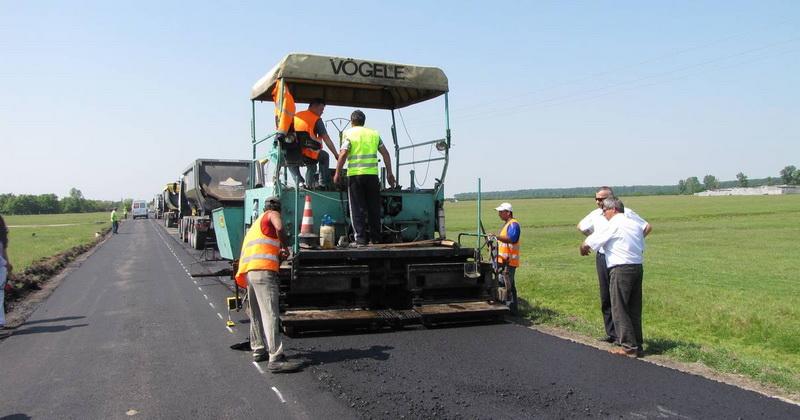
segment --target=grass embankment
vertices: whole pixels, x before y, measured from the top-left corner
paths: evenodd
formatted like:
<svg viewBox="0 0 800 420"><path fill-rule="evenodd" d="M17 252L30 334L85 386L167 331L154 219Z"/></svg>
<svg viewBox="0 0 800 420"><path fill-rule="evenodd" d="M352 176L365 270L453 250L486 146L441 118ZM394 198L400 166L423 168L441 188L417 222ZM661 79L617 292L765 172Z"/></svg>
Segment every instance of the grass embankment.
<svg viewBox="0 0 800 420"><path fill-rule="evenodd" d="M15 272L21 272L37 260L55 255L77 246L92 243L95 238L95 232L99 232L110 227L110 213L85 213L44 215L4 216L4 220L9 227L9 237L10 245L8 251Z"/></svg>
<svg viewBox="0 0 800 420"><path fill-rule="evenodd" d="M643 317L646 353L663 354L681 361L702 363L719 371L745 375L765 383L777 385L794 394L800 393L800 289L797 284L800 267L796 241L800 234L800 196L713 197L662 196L658 197L633 197L622 200L653 225L654 231L646 240ZM525 301L525 315L535 322L564 328L591 336L603 335L593 256L579 257L578 247L583 237L574 226L595 206L592 198L570 199L513 200L514 214L522 226L522 265L516 275L520 297ZM475 232L476 201L447 204L447 227L451 232ZM482 217L487 230L498 232L501 223L494 209L500 201L483 202Z"/></svg>

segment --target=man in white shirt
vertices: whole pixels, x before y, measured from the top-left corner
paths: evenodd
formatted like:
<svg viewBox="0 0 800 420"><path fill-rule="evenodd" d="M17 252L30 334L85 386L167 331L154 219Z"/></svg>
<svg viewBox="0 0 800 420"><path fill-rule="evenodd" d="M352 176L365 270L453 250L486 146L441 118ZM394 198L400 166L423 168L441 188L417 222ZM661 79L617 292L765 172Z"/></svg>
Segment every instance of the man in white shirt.
<svg viewBox="0 0 800 420"><path fill-rule="evenodd" d="M580 254L586 256L593 250L605 249L604 255L609 272L610 282L609 288L614 329L621 348L615 348L612 353L637 357L641 356L643 340L641 317L642 307L642 287L643 273L644 229L641 223L625 215L625 207L620 199L609 197L602 201L602 212L607 221L607 225L588 236L580 247Z"/></svg>
<svg viewBox="0 0 800 420"><path fill-rule="evenodd" d="M611 307L611 300L609 292L609 285L610 281L603 248L596 251L596 269L598 278L601 307L606 335L599 340L613 344L618 341L613 322ZM603 200L614 197L613 190L607 186L601 186L595 194L595 201L598 207L581 220L577 226L578 230L588 236L594 232L601 230L609 223L603 215L602 206ZM652 229L651 225L644 220L630 208L625 208L624 215L641 224L644 230L644 235L647 236Z"/></svg>

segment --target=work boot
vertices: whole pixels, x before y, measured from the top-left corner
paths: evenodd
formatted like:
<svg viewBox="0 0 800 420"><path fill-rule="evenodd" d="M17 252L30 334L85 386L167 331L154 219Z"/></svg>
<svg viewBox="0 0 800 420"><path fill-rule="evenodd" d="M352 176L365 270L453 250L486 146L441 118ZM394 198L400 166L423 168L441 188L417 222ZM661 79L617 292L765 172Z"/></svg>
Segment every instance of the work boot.
<svg viewBox="0 0 800 420"><path fill-rule="evenodd" d="M288 361L283 354L278 359L268 362L267 368L270 372L275 373L286 373L295 372L301 369L304 363L300 361Z"/></svg>
<svg viewBox="0 0 800 420"><path fill-rule="evenodd" d="M259 363L257 362L262 362L268 360L268 355L265 351L260 353L253 353L253 361Z"/></svg>

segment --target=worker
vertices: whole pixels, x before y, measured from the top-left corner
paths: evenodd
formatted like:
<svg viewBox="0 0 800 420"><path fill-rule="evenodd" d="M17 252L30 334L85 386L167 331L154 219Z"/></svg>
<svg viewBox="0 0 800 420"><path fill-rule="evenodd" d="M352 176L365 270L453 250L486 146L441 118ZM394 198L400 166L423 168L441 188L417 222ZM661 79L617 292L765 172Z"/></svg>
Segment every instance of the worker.
<svg viewBox="0 0 800 420"><path fill-rule="evenodd" d="M279 333L279 282L278 275L281 257L288 256L286 235L282 224L280 200L276 197L270 197L266 201L264 211L254 222L244 238L237 272L235 278L237 285L246 289L249 304L251 348L254 362L261 362L268 359L267 370L276 373L298 371L303 363L296 361L288 361L285 356ZM266 349L264 341L266 335Z"/></svg>
<svg viewBox="0 0 800 420"><path fill-rule="evenodd" d="M383 157L388 181L391 186L395 186L395 179L392 172L390 157L377 131L364 127L366 116L361 110L354 110L351 115L351 127L345 130L334 177L334 183L338 185L345 161L347 162L348 192L349 205L352 223L355 234L354 241L354 246L359 247L365 246L371 243L376 244L381 242L381 229L380 214L381 210L380 187L378 176L379 171L377 153Z"/></svg>
<svg viewBox="0 0 800 420"><path fill-rule="evenodd" d="M513 208L510 203L504 202L494 209L498 212L499 218L505 223L498 234L494 235L498 243L497 265L500 272L500 278L506 290L506 303L514 316L518 313L518 303L517 292L515 282L515 272L520 263L520 243L521 229L519 223L513 216Z"/></svg>
<svg viewBox="0 0 800 420"><path fill-rule="evenodd" d="M4 307L5 291L5 287L8 276L12 270L12 266L7 252L8 246L8 229L2 216L0 214L0 330L5 329L5 324L6 324Z"/></svg>
<svg viewBox="0 0 800 420"><path fill-rule="evenodd" d="M116 208L112 208L111 217L110 217L112 225L112 234L117 234L118 232L119 221L119 217L117 213L116 212Z"/></svg>
<svg viewBox="0 0 800 420"><path fill-rule="evenodd" d="M619 340L614 327L611 304L609 270L606 265L605 251L602 247L597 250L595 262L598 280L601 309L604 321L605 335L598 340L609 343L615 343ZM583 218L577 225L578 230L587 236L605 228L608 222L604 215L602 208L604 199L615 198L612 188L607 186L602 186L596 191L594 199L597 207ZM652 226L629 207L625 207L623 212L625 216L640 224L645 238L652 230Z"/></svg>
<svg viewBox="0 0 800 420"><path fill-rule="evenodd" d="M338 162L338 154L321 118L326 105L324 99L318 98L311 101L307 110L299 112L294 116L294 129L296 133L306 132L312 144L305 146L301 140L300 149L306 163L306 175L305 180L300 174L299 167L292 165L289 169L301 189L306 187L307 182L312 189L318 186L313 184L314 176L319 166L319 178L318 189L327 189L330 185L331 178L329 165L330 159L328 154L325 150L321 150L323 141Z"/></svg>
<svg viewBox="0 0 800 420"><path fill-rule="evenodd" d="M126 220L127 220L128 215L128 211L126 206L124 206L123 209L123 219Z"/></svg>

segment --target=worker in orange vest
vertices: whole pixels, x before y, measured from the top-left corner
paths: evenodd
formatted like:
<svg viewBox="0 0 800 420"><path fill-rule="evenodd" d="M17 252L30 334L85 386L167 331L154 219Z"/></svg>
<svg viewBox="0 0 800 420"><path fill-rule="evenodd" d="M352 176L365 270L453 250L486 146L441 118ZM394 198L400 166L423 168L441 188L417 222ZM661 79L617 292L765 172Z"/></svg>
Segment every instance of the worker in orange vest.
<svg viewBox="0 0 800 420"><path fill-rule="evenodd" d="M250 339L254 362L260 362L269 359L267 369L273 373L298 371L302 366L302 362L286 360L279 332L279 280L278 276L281 258L289 254L285 246L287 240L280 213L281 203L277 197L271 197L266 200L265 210L254 222L244 238L237 272L235 278L237 286L246 288L249 305L250 325ZM266 348L263 340L266 335Z"/></svg>
<svg viewBox="0 0 800 420"><path fill-rule="evenodd" d="M515 284L515 272L520 262L520 243L521 229L519 223L513 216L513 208L510 203L504 202L497 207L498 215L504 224L500 232L495 236L498 243L498 249L497 264L500 270L500 278L506 290L506 301L512 314L516 315L518 311L518 305L517 292Z"/></svg>
<svg viewBox="0 0 800 420"><path fill-rule="evenodd" d="M324 189L331 185L330 158L322 146L323 141L336 160L338 160L338 154L334 145L326 130L325 125L321 117L326 106L324 99L318 97L310 102L307 110L296 113L294 117L294 129L300 139L300 133L306 133L309 141L304 143L301 139L300 149L306 164L306 178L301 177L298 166L291 166L289 169L295 180L301 188L305 188L307 183L313 188L313 180L319 166L319 188Z"/></svg>

